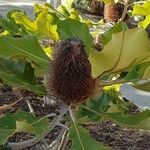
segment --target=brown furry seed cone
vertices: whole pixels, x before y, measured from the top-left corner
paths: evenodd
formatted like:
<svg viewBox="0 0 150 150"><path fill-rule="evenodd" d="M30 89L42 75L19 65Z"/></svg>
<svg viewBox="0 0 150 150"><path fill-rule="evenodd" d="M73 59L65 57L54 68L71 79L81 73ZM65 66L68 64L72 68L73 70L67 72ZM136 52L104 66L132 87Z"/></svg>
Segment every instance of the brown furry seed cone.
<svg viewBox="0 0 150 150"><path fill-rule="evenodd" d="M83 42L77 39L68 39L62 41L58 43L57 47L54 53L53 60L50 64L51 69L50 70L48 79L48 83L49 93L65 103L69 105L75 105L79 103L92 96L94 92L95 86L95 80L92 78L91 73L91 66L84 48Z"/></svg>
<svg viewBox="0 0 150 150"><path fill-rule="evenodd" d="M120 18L122 14L124 6L123 5L118 3L119 4L111 3L107 3L106 5L105 3L104 10L104 18L105 22L117 22Z"/></svg>
<svg viewBox="0 0 150 150"><path fill-rule="evenodd" d="M102 17L103 14L104 6L103 2L96 0L91 0L90 5L90 12L95 15L101 15Z"/></svg>

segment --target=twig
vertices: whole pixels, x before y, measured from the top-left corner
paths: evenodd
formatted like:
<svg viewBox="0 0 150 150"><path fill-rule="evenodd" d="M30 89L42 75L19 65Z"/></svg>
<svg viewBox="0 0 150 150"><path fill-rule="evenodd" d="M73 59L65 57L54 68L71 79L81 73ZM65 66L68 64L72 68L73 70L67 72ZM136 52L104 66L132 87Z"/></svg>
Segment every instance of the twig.
<svg viewBox="0 0 150 150"><path fill-rule="evenodd" d="M100 82L100 86L104 87L105 86L109 86L117 84L120 84L132 82L136 82L138 80L114 80L110 81L106 81L108 82L104 81L106 82L102 81Z"/></svg>
<svg viewBox="0 0 150 150"><path fill-rule="evenodd" d="M6 106L6 104L0 107L0 116L2 114L9 109L10 109L15 105L22 100L24 99L22 98L20 98L20 99L10 104L7 104Z"/></svg>
<svg viewBox="0 0 150 150"><path fill-rule="evenodd" d="M64 125L61 123L57 124L62 127L67 129L68 130L69 130L68 126Z"/></svg>
<svg viewBox="0 0 150 150"><path fill-rule="evenodd" d="M47 148L49 146L45 140L46 139L42 139L42 141L45 145Z"/></svg>
<svg viewBox="0 0 150 150"><path fill-rule="evenodd" d="M129 5L129 1L131 0L125 0L124 9L121 17L119 21L123 21L125 19L127 12L128 7Z"/></svg>
<svg viewBox="0 0 150 150"><path fill-rule="evenodd" d="M30 113L34 116L35 116L34 110L31 103L29 99L26 99L27 104L29 108Z"/></svg>
<svg viewBox="0 0 150 150"><path fill-rule="evenodd" d="M71 108L69 108L69 113L72 120L74 124L76 124L76 120L73 112Z"/></svg>
<svg viewBox="0 0 150 150"><path fill-rule="evenodd" d="M134 2L128 5L128 7L133 5L136 4L142 4L146 2L147 1L137 1L139 2Z"/></svg>
<svg viewBox="0 0 150 150"><path fill-rule="evenodd" d="M64 134L67 130L64 128L63 128L59 134L55 139L46 149L47 150L52 150L59 142L62 138Z"/></svg>
<svg viewBox="0 0 150 150"><path fill-rule="evenodd" d="M40 139L36 137L34 138L33 138L29 140L27 140L23 142L15 142L17 143L13 142L9 143L5 146L12 148L11 149L17 150L15 149L19 149L26 148L35 144L41 140L42 139Z"/></svg>
<svg viewBox="0 0 150 150"><path fill-rule="evenodd" d="M121 84L130 82L131 81L118 80L112 80L114 81L101 82L100 84L102 87L107 86L109 86L117 84Z"/></svg>
<svg viewBox="0 0 150 150"><path fill-rule="evenodd" d="M67 129L63 136L59 147L58 146L58 150L65 150L66 145L68 141L68 137L67 139L68 135L68 131Z"/></svg>
<svg viewBox="0 0 150 150"><path fill-rule="evenodd" d="M45 132L41 138L36 137L29 140L28 140L21 142L14 143L12 142L13 143L9 143L8 142L7 147L9 147L13 149L19 149L26 148L35 144L45 137L51 130L55 128L56 124L57 126L59 122L63 116L68 110L68 106L64 105L62 105L59 111L60 114L53 119L49 127L49 128L46 133Z"/></svg>
<svg viewBox="0 0 150 150"><path fill-rule="evenodd" d="M54 113L52 113L45 116L45 117L49 118L47 117L53 117L57 115Z"/></svg>

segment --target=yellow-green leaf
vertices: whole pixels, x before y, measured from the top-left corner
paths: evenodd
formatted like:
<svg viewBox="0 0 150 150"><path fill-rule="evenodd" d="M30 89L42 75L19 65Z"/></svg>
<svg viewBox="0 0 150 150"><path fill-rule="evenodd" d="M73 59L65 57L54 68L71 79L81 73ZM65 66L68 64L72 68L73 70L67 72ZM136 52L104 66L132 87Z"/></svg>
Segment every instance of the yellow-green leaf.
<svg viewBox="0 0 150 150"><path fill-rule="evenodd" d="M150 79L150 64L149 65L145 71L143 76L142 79ZM149 58L144 61L150 63L150 57Z"/></svg>
<svg viewBox="0 0 150 150"><path fill-rule="evenodd" d="M24 14L26 13L20 12L14 12L12 15L12 16L18 25L19 24L23 24L23 25L26 29L31 31L35 31L37 28L36 22L30 20L30 18L26 15Z"/></svg>
<svg viewBox="0 0 150 150"><path fill-rule="evenodd" d="M46 35L48 38L49 35L47 26L48 16L47 18L48 10L47 8L46 10L42 11L38 16L36 20L37 31L39 34Z"/></svg>
<svg viewBox="0 0 150 150"><path fill-rule="evenodd" d="M49 7L44 6L46 5L41 6L36 3L34 6L34 13L37 14L43 11Z"/></svg>
<svg viewBox="0 0 150 150"><path fill-rule="evenodd" d="M52 55L53 51L52 47L49 46L44 48L43 49L49 58L52 59Z"/></svg>
<svg viewBox="0 0 150 150"><path fill-rule="evenodd" d="M16 131L14 132L21 132L26 131L30 133L34 132L34 129L31 124L29 124L26 120L22 120L20 121L16 121Z"/></svg>
<svg viewBox="0 0 150 150"><path fill-rule="evenodd" d="M73 5L74 0L63 0L63 4L67 9L71 9L72 7L72 3Z"/></svg>
<svg viewBox="0 0 150 150"><path fill-rule="evenodd" d="M36 20L37 28L37 33L44 36L50 37L56 41L58 40L58 35L56 29L57 31L57 25L51 25L51 23L52 23L54 19L53 16L49 15L48 12L48 8L46 9L39 14Z"/></svg>
<svg viewBox="0 0 150 150"><path fill-rule="evenodd" d="M106 3L113 3L117 1L118 0L98 0L103 2Z"/></svg>
<svg viewBox="0 0 150 150"><path fill-rule="evenodd" d="M146 70L143 77L141 78L146 79L150 79L150 65Z"/></svg>
<svg viewBox="0 0 150 150"><path fill-rule="evenodd" d="M133 30L121 31L123 32L113 34L112 39L110 42L105 45L102 51L103 52L96 52L95 50L91 50L89 55L89 59L92 65L92 73L93 77L96 77L100 75L105 72L119 72L124 70L127 69L135 64L138 64L149 56L150 56L150 42L147 35L146 31L143 29L131 29Z"/></svg>
<svg viewBox="0 0 150 150"><path fill-rule="evenodd" d="M150 23L150 15L149 15L145 17L145 20L140 22L139 24L141 27L146 28Z"/></svg>
<svg viewBox="0 0 150 150"><path fill-rule="evenodd" d="M150 23L150 1L145 1L145 3L143 5L137 4L133 7L132 15L134 16L139 15L146 16L143 22L142 20L139 24L141 27L146 28Z"/></svg>
<svg viewBox="0 0 150 150"><path fill-rule="evenodd" d="M19 24L20 24L24 26L29 32L39 35L39 36L52 38L55 42L56 41L59 39L57 31L57 25L52 25L54 18L53 16L48 13L49 11L49 9L45 7L45 9L38 14L37 18L33 21L24 13L22 12L14 12L12 15L12 16L18 25Z"/></svg>
<svg viewBox="0 0 150 150"><path fill-rule="evenodd" d="M142 15L147 16L145 15L150 15L150 1L146 1L143 5L139 5L139 4L134 5L133 12L132 10L132 15L135 15L133 16L138 15Z"/></svg>

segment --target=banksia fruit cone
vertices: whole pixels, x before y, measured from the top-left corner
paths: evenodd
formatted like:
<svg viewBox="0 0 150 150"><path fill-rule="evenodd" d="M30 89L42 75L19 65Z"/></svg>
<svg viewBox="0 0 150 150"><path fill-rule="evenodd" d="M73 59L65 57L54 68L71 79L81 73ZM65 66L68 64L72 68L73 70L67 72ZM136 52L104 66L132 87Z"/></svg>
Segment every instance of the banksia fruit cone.
<svg viewBox="0 0 150 150"><path fill-rule="evenodd" d="M116 9L115 3L107 3L109 4L106 3L104 7L104 20L107 22L117 22L119 18L118 13L118 11Z"/></svg>
<svg viewBox="0 0 150 150"><path fill-rule="evenodd" d="M91 65L88 59L87 55L85 51L83 42L77 39L68 39L62 41L58 43L57 47L54 53L52 62L50 64L51 69L50 69L47 86L50 94L56 97L60 100L69 105L75 105L79 103L92 96L94 92L95 86L95 80L92 78L91 73Z"/></svg>
<svg viewBox="0 0 150 150"><path fill-rule="evenodd" d="M104 7L104 18L105 22L117 22L121 17L124 9L124 5L119 3L114 4L116 3L106 3Z"/></svg>

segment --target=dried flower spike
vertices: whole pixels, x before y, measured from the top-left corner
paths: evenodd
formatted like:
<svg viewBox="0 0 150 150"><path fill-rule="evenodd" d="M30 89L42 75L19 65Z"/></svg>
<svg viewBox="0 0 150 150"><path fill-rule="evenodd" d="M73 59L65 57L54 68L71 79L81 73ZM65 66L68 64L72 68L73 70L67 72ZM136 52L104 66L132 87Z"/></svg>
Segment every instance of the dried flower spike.
<svg viewBox="0 0 150 150"><path fill-rule="evenodd" d="M56 97L65 103L69 105L75 105L80 102L81 102L90 97L93 95L95 87L95 80L92 78L91 73L91 65L86 54L83 42L77 39L67 39L60 42L58 44L53 56L53 60L50 64L51 69L50 70L48 82L48 86L50 94Z"/></svg>
<svg viewBox="0 0 150 150"><path fill-rule="evenodd" d="M117 22L121 17L124 9L124 5L119 3L116 3L116 5L113 1L112 3L106 3L104 7L104 18L105 22L110 22L108 23L113 22Z"/></svg>

